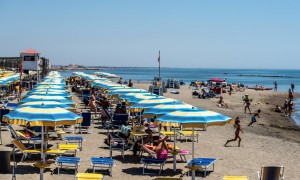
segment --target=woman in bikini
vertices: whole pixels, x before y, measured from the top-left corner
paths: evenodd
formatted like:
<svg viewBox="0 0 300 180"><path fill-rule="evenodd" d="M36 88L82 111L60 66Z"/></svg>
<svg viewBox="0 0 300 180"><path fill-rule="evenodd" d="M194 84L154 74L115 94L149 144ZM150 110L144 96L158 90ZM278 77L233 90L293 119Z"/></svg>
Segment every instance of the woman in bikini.
<svg viewBox="0 0 300 180"><path fill-rule="evenodd" d="M236 141L238 139L239 139L238 143L238 147L240 147L241 140L242 140L240 136L239 135L240 132L244 133L242 129L240 124L240 120L239 117L236 117L234 126L236 129L235 134L235 138L227 141L225 145L225 148L229 142Z"/></svg>

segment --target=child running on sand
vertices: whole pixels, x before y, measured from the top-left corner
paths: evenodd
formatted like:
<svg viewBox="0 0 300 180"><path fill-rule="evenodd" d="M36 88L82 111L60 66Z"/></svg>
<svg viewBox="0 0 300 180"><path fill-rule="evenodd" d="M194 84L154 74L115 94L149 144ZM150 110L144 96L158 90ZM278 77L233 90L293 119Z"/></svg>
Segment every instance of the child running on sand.
<svg viewBox="0 0 300 180"><path fill-rule="evenodd" d="M238 147L240 147L241 139L241 137L239 135L240 132L244 133L242 129L240 124L240 120L239 117L236 117L234 126L236 129L235 134L235 138L227 141L225 145L224 144L225 148L229 142L236 141L238 139L239 139L238 143Z"/></svg>
<svg viewBox="0 0 300 180"><path fill-rule="evenodd" d="M257 122L256 119L256 117L260 118L259 114L261 111L262 110L258 109L258 112L253 114L251 118L251 122L247 125L250 126L255 122Z"/></svg>

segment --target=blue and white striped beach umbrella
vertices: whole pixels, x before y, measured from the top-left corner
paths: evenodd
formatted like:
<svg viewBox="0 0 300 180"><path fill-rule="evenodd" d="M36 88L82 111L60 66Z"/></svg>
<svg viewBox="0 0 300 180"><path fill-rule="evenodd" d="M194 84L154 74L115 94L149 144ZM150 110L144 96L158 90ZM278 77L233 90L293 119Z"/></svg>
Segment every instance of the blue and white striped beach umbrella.
<svg viewBox="0 0 300 180"><path fill-rule="evenodd" d="M19 103L23 103L35 101L56 101L61 103L64 104L70 105L75 107L75 103L72 101L64 97L60 96L44 96L36 95L32 95L30 96L29 96L20 101Z"/></svg>
<svg viewBox="0 0 300 180"><path fill-rule="evenodd" d="M218 113L206 110L199 110L197 111L177 111L171 112L155 119L156 121L160 123L164 126L173 126L177 127L181 125L185 128L192 128L192 159L194 159L194 128L205 128L209 126L222 126L232 121L232 118L226 116ZM195 179L195 170L192 170L192 179ZM174 164L174 171L176 168L176 164Z"/></svg>
<svg viewBox="0 0 300 180"><path fill-rule="evenodd" d="M199 111L200 109L191 105L183 103L181 104L163 104L157 105L148 109L145 112L144 110L143 116L147 118L152 118L164 115L174 111L179 111L177 110L186 111Z"/></svg>
<svg viewBox="0 0 300 180"><path fill-rule="evenodd" d="M61 103L56 101L31 101L33 102L28 102L20 105L17 107L36 107L38 108L42 106L49 108L53 108L57 107L65 109L75 113L76 109L74 107L64 104Z"/></svg>
<svg viewBox="0 0 300 180"><path fill-rule="evenodd" d="M7 114L3 116L3 121L8 123L11 124L16 124L25 126L28 122L31 126L47 126L68 125L72 125L77 124L82 122L82 117L67 110L58 107L52 108L50 108L45 106L42 106L38 107L21 107L14 110L14 111ZM41 150L41 164L45 164L44 145L44 128L40 128L42 129L41 135L42 139ZM40 179L43 179L43 173L44 171L43 166L40 170Z"/></svg>

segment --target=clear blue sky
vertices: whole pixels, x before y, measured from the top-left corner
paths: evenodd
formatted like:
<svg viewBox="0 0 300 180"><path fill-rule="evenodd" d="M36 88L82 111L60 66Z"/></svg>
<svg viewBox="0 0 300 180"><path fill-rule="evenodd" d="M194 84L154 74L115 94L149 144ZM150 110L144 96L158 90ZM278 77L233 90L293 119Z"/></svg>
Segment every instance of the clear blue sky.
<svg viewBox="0 0 300 180"><path fill-rule="evenodd" d="M53 64L83 64L88 65L153 67L157 66L158 51L161 50L161 66L166 67L234 68L258 68L287 69L300 69L300 0L253 0L249 1L235 0L190 0L186 1L180 0L108 0L104 1L96 0L51 0L47 1L35 0L0 0L0 56L18 56L19 52L30 47L40 51L42 56L49 58Z"/></svg>

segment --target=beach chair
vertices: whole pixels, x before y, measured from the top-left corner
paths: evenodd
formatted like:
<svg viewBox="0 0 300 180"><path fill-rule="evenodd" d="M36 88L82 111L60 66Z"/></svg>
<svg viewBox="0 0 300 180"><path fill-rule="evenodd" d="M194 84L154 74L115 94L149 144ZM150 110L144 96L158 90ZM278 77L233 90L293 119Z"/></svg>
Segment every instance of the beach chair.
<svg viewBox="0 0 300 180"><path fill-rule="evenodd" d="M178 131L179 135L184 137L186 141L186 143L189 138L191 140L194 135L194 138L196 138L196 142L198 143L199 135L197 131L196 132L195 130L193 135L193 131L183 130L182 131Z"/></svg>
<svg viewBox="0 0 300 180"><path fill-rule="evenodd" d="M176 132L172 131L160 131L159 133L161 134L159 135L168 136L170 137L170 141L173 136L175 142L176 139L177 133L177 130Z"/></svg>
<svg viewBox="0 0 300 180"><path fill-rule="evenodd" d="M109 175L112 176L112 168L115 164L115 162L112 158L102 157L92 157L90 160L91 164L93 168L93 173L95 173L95 169L98 168L103 168L108 169Z"/></svg>
<svg viewBox="0 0 300 180"><path fill-rule="evenodd" d="M113 126L115 126L119 127L123 125L127 125L128 123L128 119L129 115L127 114L113 114L112 123Z"/></svg>
<svg viewBox="0 0 300 180"><path fill-rule="evenodd" d="M22 140L26 140L28 145L30 145L28 144L32 141L34 149L36 149L36 145L39 144L41 144L41 138L39 137L27 137L24 132L20 131L15 131L12 127L11 125L7 125L6 127L10 133L13 139L16 139L22 141Z"/></svg>
<svg viewBox="0 0 300 180"><path fill-rule="evenodd" d="M80 158L78 157L72 157L60 156L56 159L56 163L58 166L58 176L60 173L60 169L64 168L65 169L74 169L76 175L79 166L80 164Z"/></svg>
<svg viewBox="0 0 300 180"><path fill-rule="evenodd" d="M77 173L75 177L75 180L103 180L104 178L105 177L101 174L87 173Z"/></svg>
<svg viewBox="0 0 300 180"><path fill-rule="evenodd" d="M204 177L205 177L207 173L207 169L212 165L213 166L212 171L213 173L214 169L214 163L216 162L216 158L196 158L191 160L190 160L185 167L186 168L188 168L190 170L194 169L195 170L204 171ZM188 171L188 177L190 172L191 171Z"/></svg>
<svg viewBox="0 0 300 180"><path fill-rule="evenodd" d="M29 149L24 146L18 139L13 140L12 142L14 145L13 151L15 154L15 150L16 148L20 150L23 154L22 159L21 157L21 162L25 160L28 156L29 158L31 154L39 154L42 152L38 149ZM45 150L44 150L46 154L51 154L60 155L65 153L66 152L62 150L52 149L47 149Z"/></svg>
<svg viewBox="0 0 300 180"><path fill-rule="evenodd" d="M251 179L247 176L223 176L223 178L222 176L220 180L249 180Z"/></svg>
<svg viewBox="0 0 300 180"><path fill-rule="evenodd" d="M0 125L2 126L6 126L7 124L7 123L2 121L3 116L9 113L11 111L8 109L0 109Z"/></svg>
<svg viewBox="0 0 300 180"><path fill-rule="evenodd" d="M74 152L74 157L76 157L76 153L79 149L79 145L75 144L58 144L58 149L61 150L68 152L72 152L70 153Z"/></svg>
<svg viewBox="0 0 300 180"><path fill-rule="evenodd" d="M282 166L262 166L261 171L256 172L258 173L258 180L284 180L284 167Z"/></svg>
<svg viewBox="0 0 300 180"><path fill-rule="evenodd" d="M91 116L91 112L82 112L81 114L83 118L83 120L81 124L79 126L79 131L82 135L83 132L87 132L89 134L93 133L92 132L92 125L91 118L92 120Z"/></svg>
<svg viewBox="0 0 300 180"><path fill-rule="evenodd" d="M0 145L2 145L2 125L4 127L8 124L4 122L2 120L3 115L8 114L9 113L9 109L0 109Z"/></svg>
<svg viewBox="0 0 300 180"><path fill-rule="evenodd" d="M82 148L82 144L84 140L85 139L81 136L65 136L64 139L66 141L66 145L67 144L77 143L78 144L78 148L81 152Z"/></svg>
<svg viewBox="0 0 300 180"><path fill-rule="evenodd" d="M117 138L113 137L114 136L110 133L109 132L107 136L107 140L110 150L110 156L112 159L112 153L113 151L117 151L121 152L122 157L124 160L124 155L126 144L126 143L125 139L121 138Z"/></svg>
<svg viewBox="0 0 300 180"><path fill-rule="evenodd" d="M81 94L82 96L82 100L86 98L89 98L91 95L91 90L87 89L83 89Z"/></svg>
<svg viewBox="0 0 300 180"><path fill-rule="evenodd" d="M163 167L167 161L168 160L162 160L151 158L143 158L142 157L141 162L143 165L143 176L145 173L145 169L147 169L149 165L150 166L155 166L160 168L159 170L159 174L160 176L162 169L163 171Z"/></svg>

